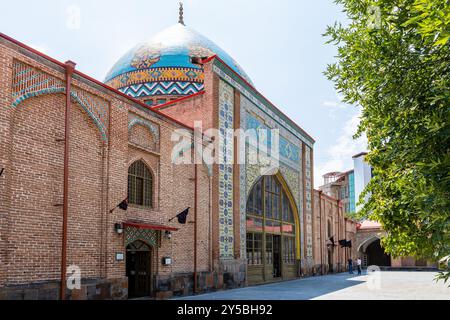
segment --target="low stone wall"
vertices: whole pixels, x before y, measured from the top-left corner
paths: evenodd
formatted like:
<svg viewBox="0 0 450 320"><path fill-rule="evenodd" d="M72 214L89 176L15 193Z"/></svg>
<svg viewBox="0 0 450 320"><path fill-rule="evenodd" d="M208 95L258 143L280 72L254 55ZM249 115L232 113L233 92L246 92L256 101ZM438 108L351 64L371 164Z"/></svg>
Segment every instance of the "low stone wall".
<svg viewBox="0 0 450 320"><path fill-rule="evenodd" d="M197 272L197 293L205 293L219 290L223 290L244 287L246 286L246 267L245 260L240 261L232 260L228 262L220 261L220 272ZM194 294L194 275L191 273L187 273L183 274L176 274L168 276L155 276L155 299L169 299L173 297L185 296Z"/></svg>
<svg viewBox="0 0 450 320"><path fill-rule="evenodd" d="M306 277L309 276L316 276L330 274L344 272L348 271L348 270L347 266L344 266L344 265L340 263L338 264L333 265L331 269L330 268L328 264L321 264L323 265L318 264L314 265L310 274L305 275Z"/></svg>
<svg viewBox="0 0 450 320"><path fill-rule="evenodd" d="M66 300L118 300L127 299L128 293L128 278L121 278L119 279L83 279L81 285L81 289L75 290L70 290L66 289ZM60 281L47 281L20 285L8 286L0 288L0 300L58 300L60 297Z"/></svg>

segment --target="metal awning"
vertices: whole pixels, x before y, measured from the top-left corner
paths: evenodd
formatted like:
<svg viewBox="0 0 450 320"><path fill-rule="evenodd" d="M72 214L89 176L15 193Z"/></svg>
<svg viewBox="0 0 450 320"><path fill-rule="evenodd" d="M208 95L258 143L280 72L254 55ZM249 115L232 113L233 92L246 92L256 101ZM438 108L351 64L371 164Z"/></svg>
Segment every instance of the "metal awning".
<svg viewBox="0 0 450 320"><path fill-rule="evenodd" d="M128 226L129 227L133 227L139 229L155 230L166 231L177 231L180 229L172 227L161 225L152 224L148 224L132 222L124 222L123 224L124 228Z"/></svg>

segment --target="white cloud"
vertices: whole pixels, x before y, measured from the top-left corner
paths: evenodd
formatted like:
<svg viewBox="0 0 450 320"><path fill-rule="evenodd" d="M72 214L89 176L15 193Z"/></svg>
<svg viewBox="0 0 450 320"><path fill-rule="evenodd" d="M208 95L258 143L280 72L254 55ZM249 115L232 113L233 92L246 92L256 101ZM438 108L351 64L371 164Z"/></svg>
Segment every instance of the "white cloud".
<svg viewBox="0 0 450 320"><path fill-rule="evenodd" d="M318 161L315 170L315 186L317 187L323 184L323 180L322 176L326 173L336 171L346 171L353 168L353 161L352 156L360 152L367 150L367 140L365 136L363 136L357 139L352 139L357 130L360 120L360 113L358 112L351 117L344 125L340 134L335 141L335 143L328 148L326 152L327 160L323 162Z"/></svg>

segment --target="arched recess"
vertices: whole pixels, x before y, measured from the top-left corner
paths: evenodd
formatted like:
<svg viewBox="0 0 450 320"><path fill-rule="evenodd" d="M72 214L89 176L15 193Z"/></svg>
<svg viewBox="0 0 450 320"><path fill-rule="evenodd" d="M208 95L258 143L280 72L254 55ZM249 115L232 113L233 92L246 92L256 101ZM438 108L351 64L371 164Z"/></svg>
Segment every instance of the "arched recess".
<svg viewBox="0 0 450 320"><path fill-rule="evenodd" d="M301 257L300 234L300 222L298 210L291 191L280 173L273 175L260 177L254 184L250 191L246 206L246 242L249 283L267 282L279 278L293 278L297 276L297 264Z"/></svg>
<svg viewBox="0 0 450 320"><path fill-rule="evenodd" d="M96 103L90 100L85 97L78 91L72 91L71 94L72 99L79 104L93 121L96 126L99 130L103 140L107 142L108 138L106 120L108 106Z"/></svg>
<svg viewBox="0 0 450 320"><path fill-rule="evenodd" d="M138 146L143 149L152 151L157 152L157 143L154 134L146 126L139 124L135 124L129 131L128 137L128 141L135 146Z"/></svg>
<svg viewBox="0 0 450 320"><path fill-rule="evenodd" d="M133 128L137 125L141 125L145 127L150 131L153 136L155 143L158 144L159 142L159 133L158 128L149 121L141 118L134 117L129 121L128 128L129 134Z"/></svg>
<svg viewBox="0 0 450 320"><path fill-rule="evenodd" d="M59 93L66 93L65 81L15 59L13 65L12 88L13 107L18 107L24 101L28 99L40 96ZM72 99L78 103L86 112L93 121L99 130L104 141L108 141L107 130L107 126L109 115L109 103L104 100L74 86L70 94Z"/></svg>
<svg viewBox="0 0 450 320"><path fill-rule="evenodd" d="M362 242L358 247L357 251L363 253L364 253L369 245L374 242L381 239L380 236L376 235L373 235Z"/></svg>

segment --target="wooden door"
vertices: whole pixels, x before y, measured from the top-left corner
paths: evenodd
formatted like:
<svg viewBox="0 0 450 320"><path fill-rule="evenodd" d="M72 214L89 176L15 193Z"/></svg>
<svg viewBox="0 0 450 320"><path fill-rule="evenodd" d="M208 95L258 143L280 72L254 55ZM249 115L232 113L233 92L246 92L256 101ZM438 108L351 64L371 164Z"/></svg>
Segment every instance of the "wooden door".
<svg viewBox="0 0 450 320"><path fill-rule="evenodd" d="M132 247L127 250L126 265L126 269L128 280L128 289L130 298L142 297L151 296L151 250L136 250Z"/></svg>
<svg viewBox="0 0 450 320"><path fill-rule="evenodd" d="M281 257L281 244L282 246L281 240L281 236L279 235L273 235L273 274L274 278L282 277L281 276L281 270L282 266Z"/></svg>

